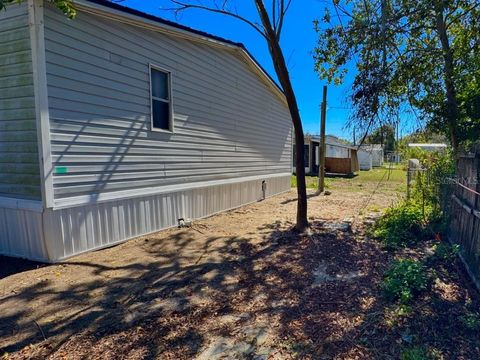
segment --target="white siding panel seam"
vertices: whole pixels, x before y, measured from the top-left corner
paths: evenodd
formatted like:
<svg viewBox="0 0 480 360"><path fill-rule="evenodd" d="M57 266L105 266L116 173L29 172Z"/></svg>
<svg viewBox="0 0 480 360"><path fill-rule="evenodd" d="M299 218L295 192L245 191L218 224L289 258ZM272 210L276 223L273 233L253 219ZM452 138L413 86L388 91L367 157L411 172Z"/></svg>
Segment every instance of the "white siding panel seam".
<svg viewBox="0 0 480 360"><path fill-rule="evenodd" d="M43 0L28 0L29 30L30 28L30 42L32 51L33 79L35 98L35 106L38 140L38 147L41 182L41 190L43 202L45 207L52 207L54 195L53 192L53 172L50 143L50 130L48 100L48 93L46 71L46 60L44 30L44 8Z"/></svg>
<svg viewBox="0 0 480 360"><path fill-rule="evenodd" d="M239 184L251 181L260 181L265 180L269 181L270 179L290 177L290 173L277 173L279 174L259 175L241 178L237 178L202 182L171 185L131 190L117 191L108 193L98 194L94 196L88 195L84 196L72 197L61 199L56 199L54 210L68 208L74 206L80 206L88 204L92 205L96 203L108 202L114 199L122 199L135 198L141 196L154 196L169 193L205 188L210 188L213 186L232 184Z"/></svg>

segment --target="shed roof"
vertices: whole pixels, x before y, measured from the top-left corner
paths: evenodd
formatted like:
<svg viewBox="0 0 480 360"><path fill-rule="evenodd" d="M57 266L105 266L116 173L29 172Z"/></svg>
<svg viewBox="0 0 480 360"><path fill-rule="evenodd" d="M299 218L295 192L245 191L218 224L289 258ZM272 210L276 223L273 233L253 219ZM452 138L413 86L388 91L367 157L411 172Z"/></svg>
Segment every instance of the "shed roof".
<svg viewBox="0 0 480 360"><path fill-rule="evenodd" d="M202 31L150 14L107 0L76 0L75 5L78 9L87 12L93 12L98 14L98 11L110 13L110 15L119 16L125 21L129 23L141 22L149 27L154 27L158 30L195 41L232 50L236 50L246 61L260 76L264 82L276 92L281 98L283 102L286 102L285 96L283 90L280 86L254 57L248 50L243 43L233 41Z"/></svg>
<svg viewBox="0 0 480 360"><path fill-rule="evenodd" d="M380 151L381 149L383 152L383 148L382 144L361 144L359 147L360 150L376 150Z"/></svg>
<svg viewBox="0 0 480 360"><path fill-rule="evenodd" d="M357 150L357 147L351 145L349 144L339 142L341 141L336 140L337 138L333 136L329 135L326 135L325 140L326 145L338 147L351 149L353 150ZM308 136L305 138L309 138L311 141L320 143L320 137L318 136Z"/></svg>

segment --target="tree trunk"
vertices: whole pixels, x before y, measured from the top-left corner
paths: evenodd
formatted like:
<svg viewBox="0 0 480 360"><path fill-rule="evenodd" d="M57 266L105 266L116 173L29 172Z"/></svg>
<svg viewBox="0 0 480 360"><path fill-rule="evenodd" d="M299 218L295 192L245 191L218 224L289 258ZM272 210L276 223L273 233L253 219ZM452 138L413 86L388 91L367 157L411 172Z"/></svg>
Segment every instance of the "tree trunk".
<svg viewBox="0 0 480 360"><path fill-rule="evenodd" d="M444 62L443 71L444 82L446 94L446 103L447 107L446 112L446 118L454 153L457 154L459 144L456 123L459 116L454 74L454 63L453 56L448 37L445 19L443 14L444 8L442 1L438 1L435 7L436 15L435 19L436 21L436 30L441 43Z"/></svg>
<svg viewBox="0 0 480 360"><path fill-rule="evenodd" d="M263 25L266 30L266 35L270 53L273 61L275 70L284 91L288 105L294 128L295 136L295 141L296 157L295 162L296 166L297 186L298 201L297 204L297 217L296 226L297 230L303 232L308 227L307 210L307 201L305 177L304 156L304 136L303 129L296 99L291 82L287 66L279 43L279 39L275 33L269 17L262 0L254 0Z"/></svg>

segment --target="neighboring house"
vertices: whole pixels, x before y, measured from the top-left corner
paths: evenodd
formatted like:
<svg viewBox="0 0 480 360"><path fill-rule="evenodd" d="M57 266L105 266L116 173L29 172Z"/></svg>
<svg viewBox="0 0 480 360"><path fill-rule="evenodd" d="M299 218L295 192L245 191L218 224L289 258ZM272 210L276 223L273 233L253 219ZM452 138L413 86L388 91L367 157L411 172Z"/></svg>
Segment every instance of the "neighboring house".
<svg viewBox="0 0 480 360"><path fill-rule="evenodd" d="M264 198L290 189L292 124L283 92L241 45L106 1L75 0L78 17L71 21L46 1L30 0L0 12L0 254L53 262L87 251L104 247L141 235L177 225L181 218L200 218Z"/></svg>
<svg viewBox="0 0 480 360"><path fill-rule="evenodd" d="M326 138L326 146L325 169L326 173L339 174L343 174L350 175L358 171L359 167L356 147L349 145L335 137L327 135ZM319 172L319 158L320 138L317 136L306 135L305 137L304 150L304 155L305 171L307 175L317 176ZM295 157L293 157L293 170L295 173Z"/></svg>
<svg viewBox="0 0 480 360"><path fill-rule="evenodd" d="M380 144L362 144L358 149L358 155L360 170L370 170L374 167L379 167L383 166L384 159L384 155L383 146Z"/></svg>

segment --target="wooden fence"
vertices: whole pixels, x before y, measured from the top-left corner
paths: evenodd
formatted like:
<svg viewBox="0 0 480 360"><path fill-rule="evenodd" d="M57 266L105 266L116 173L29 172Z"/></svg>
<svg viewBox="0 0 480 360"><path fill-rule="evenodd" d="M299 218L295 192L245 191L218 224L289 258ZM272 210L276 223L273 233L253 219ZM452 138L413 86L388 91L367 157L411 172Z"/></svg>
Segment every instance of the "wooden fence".
<svg viewBox="0 0 480 360"><path fill-rule="evenodd" d="M456 177L448 187L450 188L449 215L450 224L449 229L449 237L452 242L460 245L461 252L461 256L470 273L480 290L480 183L480 147L472 153L460 156L457 164Z"/></svg>

